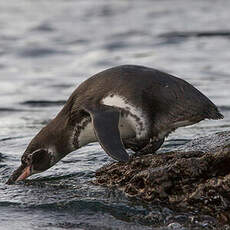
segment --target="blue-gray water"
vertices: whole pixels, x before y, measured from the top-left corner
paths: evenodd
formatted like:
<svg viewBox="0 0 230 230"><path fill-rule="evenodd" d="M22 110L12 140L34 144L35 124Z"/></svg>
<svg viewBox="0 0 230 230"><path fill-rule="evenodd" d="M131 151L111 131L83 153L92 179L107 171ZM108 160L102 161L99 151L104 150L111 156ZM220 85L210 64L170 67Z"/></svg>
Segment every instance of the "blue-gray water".
<svg viewBox="0 0 230 230"><path fill-rule="evenodd" d="M223 121L205 121L193 126L179 129L167 139L163 149L168 150L193 138L220 131L228 130L230 126L230 36L192 37L160 36L165 33L176 32L230 30L230 1L226 0L193 1L177 0L129 0L104 0L96 1L92 0L66 1L57 0L49 1L11 0L13 1L1 1L0 6L0 229L148 229L215 229L215 220L208 216L202 216L197 213L177 213L166 207L144 204L138 201L128 199L123 194L116 191L92 185L89 181L93 180L95 171L112 160L104 152L96 142L70 154L55 166L46 172L30 178L27 182L9 186L4 184L11 173L20 164L20 157L30 140L62 107L62 103L80 83L94 73L110 67L122 64L136 64L158 68L181 77L194 85L210 98L217 105L225 116Z"/></svg>

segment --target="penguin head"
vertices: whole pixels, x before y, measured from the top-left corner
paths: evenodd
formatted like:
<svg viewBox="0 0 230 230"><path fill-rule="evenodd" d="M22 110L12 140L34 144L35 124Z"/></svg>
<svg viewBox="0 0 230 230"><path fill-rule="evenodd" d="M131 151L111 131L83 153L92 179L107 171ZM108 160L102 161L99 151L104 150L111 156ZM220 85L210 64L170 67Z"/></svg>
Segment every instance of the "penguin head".
<svg viewBox="0 0 230 230"><path fill-rule="evenodd" d="M52 153L47 149L41 148L36 150L31 153L24 153L21 159L21 164L25 166L27 168L29 168L30 174L24 178L23 177L21 178L22 180L31 175L34 174L42 172L46 170L52 166Z"/></svg>
<svg viewBox="0 0 230 230"><path fill-rule="evenodd" d="M21 160L21 164L13 173L7 182L9 184L11 184L17 181L24 180L28 177L34 174L36 174L44 171L48 169L54 165L55 164L54 159L54 153L48 149L43 148L39 148L33 151L28 151L29 149L26 150L22 156Z"/></svg>
<svg viewBox="0 0 230 230"><path fill-rule="evenodd" d="M38 134L33 138L27 147L21 158L21 164L13 173L9 179L6 183L11 185L17 181L24 180L30 176L45 171L51 167L67 154L72 151L71 146L68 140L69 140L68 135L62 135L63 133L65 134L68 132L63 132L58 130L58 125L52 122L40 130Z"/></svg>

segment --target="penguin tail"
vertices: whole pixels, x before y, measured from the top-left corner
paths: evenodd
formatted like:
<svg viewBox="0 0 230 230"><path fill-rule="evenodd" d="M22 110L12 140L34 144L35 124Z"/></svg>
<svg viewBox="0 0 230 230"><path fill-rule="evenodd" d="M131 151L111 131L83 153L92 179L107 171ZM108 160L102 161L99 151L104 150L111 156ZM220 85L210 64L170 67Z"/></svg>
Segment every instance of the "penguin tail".
<svg viewBox="0 0 230 230"><path fill-rule="evenodd" d="M222 119L224 118L223 114L221 114L217 107L213 107L215 108L211 107L213 108L209 111L208 111L207 115L207 119L211 119L215 120Z"/></svg>

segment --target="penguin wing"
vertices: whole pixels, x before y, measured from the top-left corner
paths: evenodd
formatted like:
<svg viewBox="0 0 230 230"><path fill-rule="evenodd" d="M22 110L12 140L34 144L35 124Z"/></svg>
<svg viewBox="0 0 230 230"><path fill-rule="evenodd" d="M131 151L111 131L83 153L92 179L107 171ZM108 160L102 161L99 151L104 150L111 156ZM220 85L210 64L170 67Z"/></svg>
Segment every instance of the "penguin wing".
<svg viewBox="0 0 230 230"><path fill-rule="evenodd" d="M126 162L129 160L129 156L126 151L122 142L120 135L119 128L118 129L120 113L119 110L115 109L114 107L102 105L98 106L99 107L91 106L88 105L83 107L85 111L87 111L90 115L91 116L95 134L100 144L107 154L113 158L117 160L122 162Z"/></svg>

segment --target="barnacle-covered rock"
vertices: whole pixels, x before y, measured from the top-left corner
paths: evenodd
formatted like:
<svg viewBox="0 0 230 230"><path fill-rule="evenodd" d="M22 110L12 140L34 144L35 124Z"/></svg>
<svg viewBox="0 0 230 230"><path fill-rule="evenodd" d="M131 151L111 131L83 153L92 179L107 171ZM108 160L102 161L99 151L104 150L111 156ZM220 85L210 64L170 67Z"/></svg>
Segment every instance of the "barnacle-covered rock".
<svg viewBox="0 0 230 230"><path fill-rule="evenodd" d="M158 154L151 154L139 157L133 158L127 163L115 163L106 166L100 169L96 172L96 177L95 184L111 187L115 187L123 191L129 196L138 198L148 202L162 202L172 207L181 208L189 210L198 210L202 213L211 215L217 218L222 222L226 223L230 223L230 132L226 131L200 138L194 140L174 151Z"/></svg>

